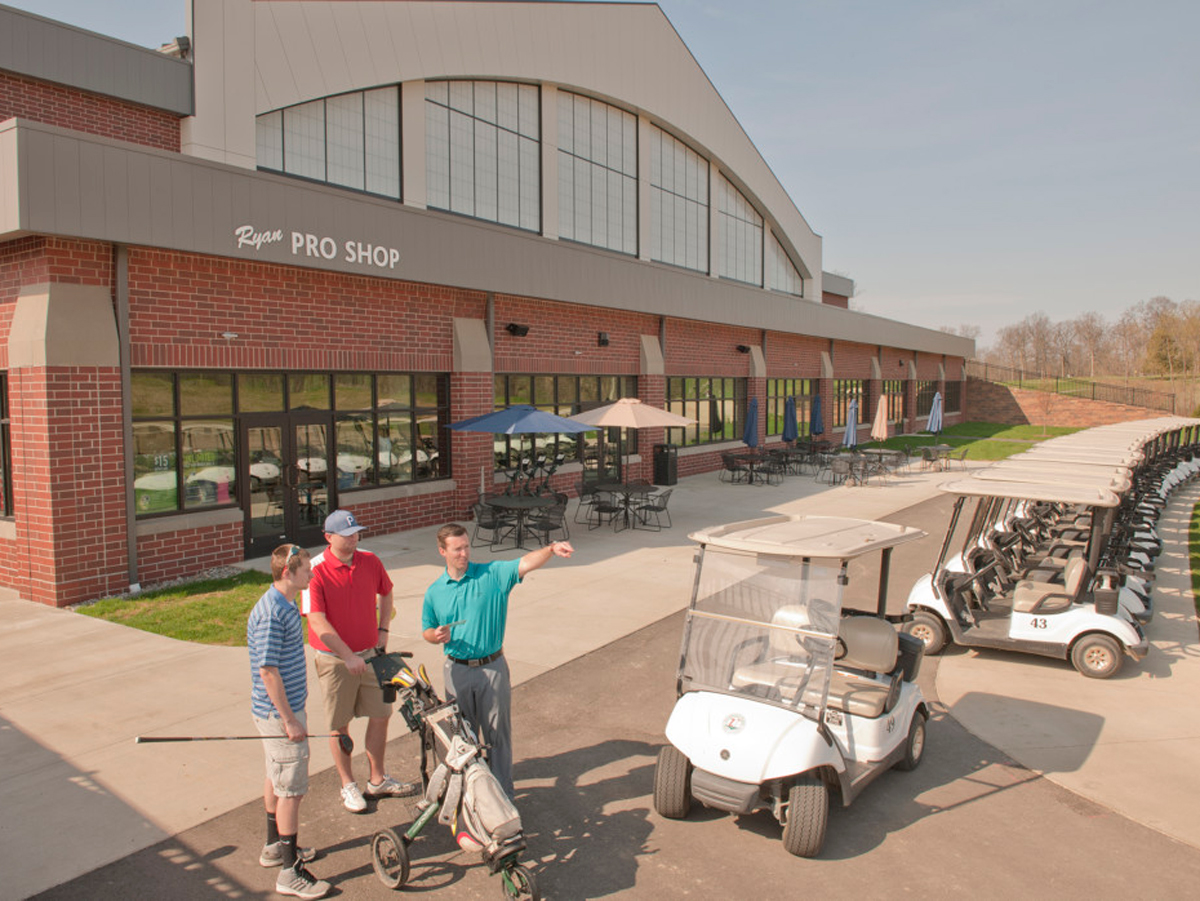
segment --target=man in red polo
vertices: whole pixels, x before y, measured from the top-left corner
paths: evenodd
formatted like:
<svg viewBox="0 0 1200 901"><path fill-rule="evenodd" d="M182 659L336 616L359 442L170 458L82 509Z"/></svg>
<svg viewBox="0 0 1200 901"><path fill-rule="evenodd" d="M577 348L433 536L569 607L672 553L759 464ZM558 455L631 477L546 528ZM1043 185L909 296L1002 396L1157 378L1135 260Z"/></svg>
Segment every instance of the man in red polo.
<svg viewBox="0 0 1200 901"><path fill-rule="evenodd" d="M386 650L393 605L393 585L378 556L357 547L360 532L364 529L347 510L337 510L327 517L323 526L328 547L313 563L313 574L309 589L309 641L316 653L315 665L332 734L329 746L342 783L341 795L345 808L359 814L367 809L365 798L398 797L416 794L418 786L397 781L385 773L384 758L391 712L367 660ZM371 774L364 793L360 791L352 772L351 757L340 748L336 735L347 733L353 717L368 717L365 746Z"/></svg>

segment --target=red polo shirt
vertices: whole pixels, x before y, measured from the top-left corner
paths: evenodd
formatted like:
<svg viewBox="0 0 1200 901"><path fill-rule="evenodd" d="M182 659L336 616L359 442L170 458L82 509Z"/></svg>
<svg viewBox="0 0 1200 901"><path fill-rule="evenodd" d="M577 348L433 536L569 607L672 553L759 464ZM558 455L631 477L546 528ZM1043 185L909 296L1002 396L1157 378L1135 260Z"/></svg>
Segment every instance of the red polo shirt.
<svg viewBox="0 0 1200 901"><path fill-rule="evenodd" d="M393 584L379 558L370 552L357 548L349 566L340 560L327 548L320 562L313 567L313 575L309 588L310 611L323 613L340 638L356 653L376 646L379 626L376 597L392 592ZM330 651L310 627L309 641L315 650Z"/></svg>

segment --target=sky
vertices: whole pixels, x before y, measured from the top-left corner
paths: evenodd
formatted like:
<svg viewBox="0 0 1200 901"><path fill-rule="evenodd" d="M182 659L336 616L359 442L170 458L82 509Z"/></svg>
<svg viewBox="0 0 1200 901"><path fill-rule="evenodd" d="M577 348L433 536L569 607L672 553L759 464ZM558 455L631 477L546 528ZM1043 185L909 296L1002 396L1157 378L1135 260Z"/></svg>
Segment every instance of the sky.
<svg viewBox="0 0 1200 901"><path fill-rule="evenodd" d="M1200 301L1200 6L1196 0L740 0L660 0L660 6L814 231L823 237L823 269L855 279L855 309L932 328L977 325L980 348L993 342L998 329L1039 312L1058 322L1094 310L1112 321L1132 305L1155 296ZM156 47L187 31L185 0L0 0L7 4L140 45Z"/></svg>

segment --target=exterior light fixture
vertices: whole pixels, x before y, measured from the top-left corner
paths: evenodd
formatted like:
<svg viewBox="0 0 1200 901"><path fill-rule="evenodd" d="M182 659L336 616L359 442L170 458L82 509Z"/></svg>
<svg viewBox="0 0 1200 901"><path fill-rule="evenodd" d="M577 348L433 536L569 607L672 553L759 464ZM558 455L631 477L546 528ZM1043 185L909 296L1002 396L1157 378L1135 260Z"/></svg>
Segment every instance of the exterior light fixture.
<svg viewBox="0 0 1200 901"><path fill-rule="evenodd" d="M736 348L739 353L747 354L750 353L751 348L746 345L738 344Z"/></svg>
<svg viewBox="0 0 1200 901"><path fill-rule="evenodd" d="M598 332L597 345L600 347L606 347L610 345L609 334L606 332Z"/></svg>
<svg viewBox="0 0 1200 901"><path fill-rule="evenodd" d="M523 337L527 335L529 331L529 326L510 322L505 327L506 331L515 337Z"/></svg>

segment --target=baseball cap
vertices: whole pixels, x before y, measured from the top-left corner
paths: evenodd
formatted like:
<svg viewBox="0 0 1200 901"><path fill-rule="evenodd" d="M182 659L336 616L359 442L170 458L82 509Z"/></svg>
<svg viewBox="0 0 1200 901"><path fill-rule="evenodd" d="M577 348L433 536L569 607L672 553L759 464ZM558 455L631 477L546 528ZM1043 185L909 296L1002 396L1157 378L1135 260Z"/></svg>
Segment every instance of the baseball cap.
<svg viewBox="0 0 1200 901"><path fill-rule="evenodd" d="M328 534L337 534L343 536L348 536L364 530L366 527L360 525L351 513L345 510L336 510L325 519L323 531Z"/></svg>

